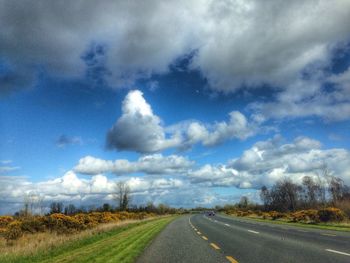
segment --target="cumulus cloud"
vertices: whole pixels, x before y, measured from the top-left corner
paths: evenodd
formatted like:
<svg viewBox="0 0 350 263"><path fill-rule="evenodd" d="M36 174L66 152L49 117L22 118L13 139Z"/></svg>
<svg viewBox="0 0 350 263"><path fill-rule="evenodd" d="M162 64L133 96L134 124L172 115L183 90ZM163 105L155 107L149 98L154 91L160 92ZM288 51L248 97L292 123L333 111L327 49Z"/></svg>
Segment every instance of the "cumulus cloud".
<svg viewBox="0 0 350 263"><path fill-rule="evenodd" d="M77 205L101 205L104 201L113 204L114 200L115 186L117 180L109 178L101 174L95 175L88 179L78 177L76 173L72 171L68 171L63 176L46 181L34 182L28 181L28 178L15 176L0 176L0 213L12 213L23 208L23 203L26 196L31 195L38 195L43 199L44 205L48 207L50 202L57 201L68 203L73 203ZM147 198L151 201L157 199L159 202L163 200L165 195L185 186L182 180L174 178L131 177L124 181L130 187L132 196L136 196L135 204L144 204Z"/></svg>
<svg viewBox="0 0 350 263"><path fill-rule="evenodd" d="M123 102L122 107L122 115L108 132L106 146L111 149L134 151L144 153L156 152L173 147L182 149L190 147L198 142L206 146L211 146L219 144L230 139L238 139L243 140L257 133L260 123L254 120L250 121L240 112L234 111L229 114L229 121L218 122L214 124L203 124L197 121L189 121L182 124L176 124L171 127L164 127L159 117L153 113L151 106L146 102L141 91L137 90L133 90L128 93Z"/></svg>
<svg viewBox="0 0 350 263"><path fill-rule="evenodd" d="M322 175L325 165L331 173L331 174L341 178L348 184L350 183L350 153L348 150L339 148L329 149L322 149L322 145L319 141L306 137L296 137L292 143L282 144L282 138L277 136L272 139L255 143L251 148L243 152L241 156L230 161L224 165L219 165L207 164L195 170L188 170L187 177L192 183L208 187L230 187L259 189L263 185L271 185L283 178L288 177L297 182L301 181L302 177L307 176L315 177Z"/></svg>
<svg viewBox="0 0 350 263"><path fill-rule="evenodd" d="M335 45L347 40L350 32L348 26L350 22L350 3L346 0L339 0L336 4L330 1L266 1L252 0L246 1L236 0L232 1L188 0L162 2L149 0L138 3L131 1L75 1L69 4L53 1L25 1L20 3L3 0L0 4L0 23L4 29L0 34L0 56L6 59L14 70L1 79L2 85L19 86L32 81L37 66L45 66L47 71L58 75L71 76L81 75L86 69L87 65L80 57L92 42L102 42L106 49L105 65L109 73L107 77L112 86L121 86L130 85L138 78L147 77L154 73L164 73L176 58L195 51L190 67L199 69L208 81L213 89L228 92L238 89L242 84L246 86L258 86L262 84L285 85L299 78L302 71L309 67L321 67L328 64L332 49Z"/></svg>
<svg viewBox="0 0 350 263"><path fill-rule="evenodd" d="M324 75L321 79L313 80L298 80L291 84L286 86L284 90L277 93L272 101L268 102L255 102L248 106L256 113L258 113L266 119L274 118L276 119L289 118L312 117L314 116L319 117L327 121L342 121L350 118L350 70L349 70L340 74L326 77ZM325 87L323 83L327 83L333 87L330 91L329 87Z"/></svg>
<svg viewBox="0 0 350 263"><path fill-rule="evenodd" d="M89 175L111 172L120 175L135 173L158 174L181 174L192 166L193 162L182 156L172 155L168 156L164 156L160 154L153 154L140 157L136 162L131 162L125 159L121 159L113 161L104 160L92 157L93 156L87 156L79 160L79 163L75 166L74 171L84 174L91 174Z"/></svg>
<svg viewBox="0 0 350 263"><path fill-rule="evenodd" d="M270 185L274 183L278 180L284 177L288 177L296 181L300 181L303 176L308 175L314 177L322 174L322 170L326 164L332 174L343 179L346 183L350 182L349 166L350 162L350 153L348 150L339 148L327 149L322 149L321 143L315 140L305 137L298 137L291 143L281 144L281 138L277 137L266 141L258 142L251 148L245 151L241 157L231 160L228 166L236 170L240 174L245 175L253 186L258 187L262 185Z"/></svg>
<svg viewBox="0 0 350 263"><path fill-rule="evenodd" d="M151 107L145 100L141 91L137 90L129 92L123 102L122 109L123 114L117 121L107 134L107 144L108 148L122 150L130 150L144 153L149 152L155 152L163 150L167 148L179 146L181 139L178 134L175 134L168 139L165 133L159 116L153 114Z"/></svg>
<svg viewBox="0 0 350 263"><path fill-rule="evenodd" d="M229 122L219 122L215 124L208 128L204 125L198 122L193 122L188 125L186 133L187 141L185 142L191 145L200 142L206 146L211 146L219 144L227 140L236 138L242 140L243 140L256 134L258 126L257 123L251 122L250 124L247 119L243 114L238 111L232 111L229 115Z"/></svg>

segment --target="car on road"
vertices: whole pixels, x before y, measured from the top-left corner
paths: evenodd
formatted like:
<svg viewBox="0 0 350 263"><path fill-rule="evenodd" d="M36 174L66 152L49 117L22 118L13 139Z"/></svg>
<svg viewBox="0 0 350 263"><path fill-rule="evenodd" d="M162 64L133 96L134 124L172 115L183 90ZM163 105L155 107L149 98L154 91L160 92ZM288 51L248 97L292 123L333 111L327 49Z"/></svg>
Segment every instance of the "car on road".
<svg viewBox="0 0 350 263"><path fill-rule="evenodd" d="M206 214L208 216L215 216L215 212L213 211L207 211Z"/></svg>

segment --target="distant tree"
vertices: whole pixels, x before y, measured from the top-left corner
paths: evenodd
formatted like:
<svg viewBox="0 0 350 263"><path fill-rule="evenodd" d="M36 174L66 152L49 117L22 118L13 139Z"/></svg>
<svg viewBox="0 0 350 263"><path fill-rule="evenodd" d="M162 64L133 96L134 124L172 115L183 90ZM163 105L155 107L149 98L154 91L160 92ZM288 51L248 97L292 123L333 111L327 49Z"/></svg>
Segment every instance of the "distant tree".
<svg viewBox="0 0 350 263"><path fill-rule="evenodd" d="M65 206L64 210L64 214L68 215L72 215L77 213L77 208L72 204L68 204L70 205Z"/></svg>
<svg viewBox="0 0 350 263"><path fill-rule="evenodd" d="M128 185L124 182L121 182L121 181L117 183L115 189L116 189L115 198L117 200L119 209L121 211L126 211L128 208L131 202L130 189Z"/></svg>
<svg viewBox="0 0 350 263"><path fill-rule="evenodd" d="M151 211L152 213L156 212L156 208L154 204L153 205L153 201L152 203L151 201L147 203L145 209L145 211L150 213Z"/></svg>
<svg viewBox="0 0 350 263"><path fill-rule="evenodd" d="M264 205L264 210L268 210L271 204L271 197L270 192L266 186L262 186L260 193L260 198L262 201Z"/></svg>
<svg viewBox="0 0 350 263"><path fill-rule="evenodd" d="M63 211L63 203L61 202L52 202L50 205L50 214L58 213L62 213Z"/></svg>
<svg viewBox="0 0 350 263"><path fill-rule="evenodd" d="M240 199L239 204L239 208L247 208L249 203L249 200L247 196L242 196Z"/></svg>
<svg viewBox="0 0 350 263"><path fill-rule="evenodd" d="M346 187L343 180L337 177L332 177L329 183L329 191L332 199L332 203L335 207L339 201L343 199L344 194L346 191Z"/></svg>
<svg viewBox="0 0 350 263"><path fill-rule="evenodd" d="M303 195L304 203L306 208L313 208L317 207L318 200L317 198L317 194L320 190L320 188L321 186L314 181L312 177L308 176L304 176L302 181L303 191Z"/></svg>
<svg viewBox="0 0 350 263"><path fill-rule="evenodd" d="M108 203L104 203L102 207L102 211L107 212L111 211L112 209L111 205Z"/></svg>
<svg viewBox="0 0 350 263"><path fill-rule="evenodd" d="M295 208L296 210L299 199L299 193L301 189L301 187L296 184L293 183L289 178L285 178L285 179L278 181L272 188L270 194L271 192L271 198L272 202L271 205L273 209L284 212L287 211L295 211Z"/></svg>

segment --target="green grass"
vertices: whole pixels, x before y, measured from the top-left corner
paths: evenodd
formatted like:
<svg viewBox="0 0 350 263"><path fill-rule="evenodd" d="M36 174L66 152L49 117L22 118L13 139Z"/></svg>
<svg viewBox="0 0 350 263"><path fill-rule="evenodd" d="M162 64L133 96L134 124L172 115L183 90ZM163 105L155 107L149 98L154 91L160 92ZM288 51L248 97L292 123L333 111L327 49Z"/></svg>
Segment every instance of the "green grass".
<svg viewBox="0 0 350 263"><path fill-rule="evenodd" d="M275 224L286 225L301 227L306 228L323 229L327 230L344 231L350 231L350 226L342 225L343 224L332 223L324 224L326 223L311 224L305 223L289 222L278 220L266 219L251 217L239 217L231 215L227 215L229 216L237 218L241 218L254 221L263 222L267 223L266 222Z"/></svg>
<svg viewBox="0 0 350 263"><path fill-rule="evenodd" d="M61 262L72 262L76 263L95 262L119 262L123 263L132 262L139 256L147 245L166 225L172 221L175 217L167 217L149 221L131 224L123 227L119 227L115 229L105 232L77 241L73 241L46 251L42 251L32 256L12 256L4 258L0 254L0 262L6 263L9 262L27 263L38 262L42 263Z"/></svg>

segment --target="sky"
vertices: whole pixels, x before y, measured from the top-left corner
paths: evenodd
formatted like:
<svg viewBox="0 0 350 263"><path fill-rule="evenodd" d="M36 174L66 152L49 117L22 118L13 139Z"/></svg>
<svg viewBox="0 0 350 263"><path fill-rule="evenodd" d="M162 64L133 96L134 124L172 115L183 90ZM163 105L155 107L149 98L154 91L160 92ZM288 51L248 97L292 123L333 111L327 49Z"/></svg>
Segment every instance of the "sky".
<svg viewBox="0 0 350 263"><path fill-rule="evenodd" d="M99 206L105 203L115 204L114 195L116 182L122 181L130 186L133 204L162 203L177 207L213 206L236 202L244 195L255 201L259 201L259 190L263 185L271 186L279 180L289 178L295 182L301 182L303 176L318 177L327 168L330 174L339 177L350 185L350 2L346 0L329 1L325 0L291 1L225 0L147 1L14 1L0 0L0 214L12 213L21 209L27 196L39 196L47 205L54 201L86 206Z"/></svg>

